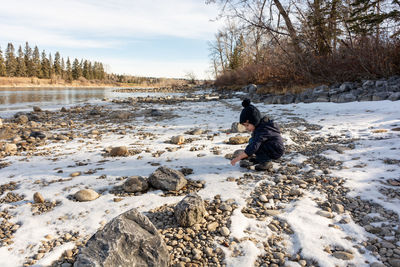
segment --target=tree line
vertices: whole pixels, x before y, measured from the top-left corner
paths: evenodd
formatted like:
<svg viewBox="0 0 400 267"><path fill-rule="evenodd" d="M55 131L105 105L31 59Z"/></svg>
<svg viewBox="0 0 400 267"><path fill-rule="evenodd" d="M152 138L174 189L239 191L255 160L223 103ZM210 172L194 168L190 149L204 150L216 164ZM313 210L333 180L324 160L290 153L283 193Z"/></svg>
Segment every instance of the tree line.
<svg viewBox="0 0 400 267"><path fill-rule="evenodd" d="M220 8L220 19L225 19L225 26L216 33L215 40L210 43L210 55L213 71L216 77L216 83L220 85L254 83L271 85L277 87L325 82L335 83L344 81L386 77L400 73L400 0L281 0L209 0L207 4L217 4Z"/></svg>
<svg viewBox="0 0 400 267"><path fill-rule="evenodd" d="M45 49L40 53L38 48L36 45L32 50L27 41L23 50L20 44L16 53L13 43L8 43L4 56L0 47L0 76L7 77L25 77L50 78L59 77L69 82L83 77L88 80L103 80L107 78L102 62L90 62L92 61L74 58L72 62L68 56L66 60L57 51L54 55L54 60L50 52L47 56Z"/></svg>

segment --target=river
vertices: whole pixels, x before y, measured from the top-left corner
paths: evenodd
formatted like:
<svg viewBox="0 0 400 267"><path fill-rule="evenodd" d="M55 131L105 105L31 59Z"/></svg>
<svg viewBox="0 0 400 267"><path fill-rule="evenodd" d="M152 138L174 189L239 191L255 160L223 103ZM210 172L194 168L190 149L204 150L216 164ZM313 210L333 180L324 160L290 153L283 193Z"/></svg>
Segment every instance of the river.
<svg viewBox="0 0 400 267"><path fill-rule="evenodd" d="M43 109L53 110L54 109L58 109L62 106L68 106L83 103L94 103L101 102L105 97L110 99L130 97L166 95L162 93L139 92L131 93L126 93L114 92L114 90L118 88L112 88L0 88L0 117L8 117L19 111L31 111L33 106L39 106ZM173 93L169 95L176 95Z"/></svg>

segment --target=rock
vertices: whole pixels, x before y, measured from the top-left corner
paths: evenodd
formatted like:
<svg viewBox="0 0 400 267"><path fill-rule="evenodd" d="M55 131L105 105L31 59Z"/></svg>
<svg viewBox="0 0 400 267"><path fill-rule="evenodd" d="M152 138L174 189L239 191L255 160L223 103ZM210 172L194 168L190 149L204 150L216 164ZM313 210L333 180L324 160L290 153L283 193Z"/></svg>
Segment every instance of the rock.
<svg viewBox="0 0 400 267"><path fill-rule="evenodd" d="M123 189L127 192L133 193L138 192L143 192L147 190L149 186L148 183L148 181L144 178L140 176L132 176L127 179L123 185Z"/></svg>
<svg viewBox="0 0 400 267"><path fill-rule="evenodd" d="M129 153L127 147L125 146L120 146L116 147L113 147L110 152L110 156L114 157L117 156L128 156Z"/></svg>
<svg viewBox="0 0 400 267"><path fill-rule="evenodd" d="M252 94L256 93L257 89L257 85L253 84L250 84L241 89L243 90L243 91L247 93Z"/></svg>
<svg viewBox="0 0 400 267"><path fill-rule="evenodd" d="M188 131L188 134L193 135L199 135L203 134L204 131L203 130L199 128L195 128L195 129Z"/></svg>
<svg viewBox="0 0 400 267"><path fill-rule="evenodd" d="M329 218L334 218L334 215L332 213L325 211L320 210L315 214L317 214L324 217Z"/></svg>
<svg viewBox="0 0 400 267"><path fill-rule="evenodd" d="M0 117L0 127L4 126L3 125L3 121Z"/></svg>
<svg viewBox="0 0 400 267"><path fill-rule="evenodd" d="M0 139L9 139L13 137L14 135L13 131L7 127L8 128L4 127L6 128L2 128L0 131Z"/></svg>
<svg viewBox="0 0 400 267"><path fill-rule="evenodd" d="M224 227L221 227L220 231L221 235L226 237L229 236L230 232L230 231L227 227L223 226Z"/></svg>
<svg viewBox="0 0 400 267"><path fill-rule="evenodd" d="M33 106L33 111L36 112L40 112L43 110L38 106Z"/></svg>
<svg viewBox="0 0 400 267"><path fill-rule="evenodd" d="M167 267L169 259L168 250L161 236L155 227L146 216L143 215L134 208L120 215L113 219L100 230L90 238L85 247L81 249L74 264L74 267L102 266L106 267L119 266L154 266Z"/></svg>
<svg viewBox="0 0 400 267"><path fill-rule="evenodd" d="M79 170L78 172L74 172L70 174L70 177L76 177L82 174Z"/></svg>
<svg viewBox="0 0 400 267"><path fill-rule="evenodd" d="M370 264L370 267L385 267L385 265L381 263L377 262L373 262L375 263Z"/></svg>
<svg viewBox="0 0 400 267"><path fill-rule="evenodd" d="M178 136L173 136L170 141L172 144L176 144L179 145L184 144L185 140L184 136L180 135Z"/></svg>
<svg viewBox="0 0 400 267"><path fill-rule="evenodd" d="M344 206L340 204L333 204L332 207L333 211L334 211L340 214L344 213Z"/></svg>
<svg viewBox="0 0 400 267"><path fill-rule="evenodd" d="M162 113L157 109L152 109L150 112L150 116L162 116Z"/></svg>
<svg viewBox="0 0 400 267"><path fill-rule="evenodd" d="M187 181L183 174L179 171L175 170L165 167L161 166L155 171L151 174L149 178L149 182L154 188L159 189L172 191L177 191L184 187L187 183Z"/></svg>
<svg viewBox="0 0 400 267"><path fill-rule="evenodd" d="M261 202L267 203L269 201L267 197L265 196L267 195L260 195L259 198Z"/></svg>
<svg viewBox="0 0 400 267"><path fill-rule="evenodd" d="M130 112L118 112L112 115L114 116L112 116L114 119L118 119L125 120L130 118L131 114Z"/></svg>
<svg viewBox="0 0 400 267"><path fill-rule="evenodd" d="M17 151L17 145L12 143L6 143L4 146L4 152L7 153L11 153Z"/></svg>
<svg viewBox="0 0 400 267"><path fill-rule="evenodd" d="M35 192L33 196L34 203L44 203L45 201L44 197L38 192Z"/></svg>
<svg viewBox="0 0 400 267"><path fill-rule="evenodd" d="M63 106L60 110L60 112L67 112L67 109L64 107Z"/></svg>
<svg viewBox="0 0 400 267"><path fill-rule="evenodd" d="M302 193L300 189L296 188L292 188L289 193L290 196L298 196L302 195Z"/></svg>
<svg viewBox="0 0 400 267"><path fill-rule="evenodd" d="M397 247L393 244L387 241L383 241L381 242L380 243L383 248L394 249Z"/></svg>
<svg viewBox="0 0 400 267"><path fill-rule="evenodd" d="M206 212L203 200L201 198L198 194L194 193L190 193L184 198L175 206L174 210L174 214L177 221L181 226L185 227L189 227L202 221Z"/></svg>
<svg viewBox="0 0 400 267"><path fill-rule="evenodd" d="M248 137L238 136L234 136L236 137L230 137L228 143L228 144L232 144L236 145L239 144L243 144L248 143L248 142L250 138Z"/></svg>
<svg viewBox="0 0 400 267"><path fill-rule="evenodd" d="M91 189L83 189L76 192L74 196L76 200L80 202L91 201L97 199L99 196L99 194L93 190Z"/></svg>
<svg viewBox="0 0 400 267"><path fill-rule="evenodd" d="M388 261L390 265L390 266L395 267L400 267L400 259L398 258L389 258Z"/></svg>
<svg viewBox="0 0 400 267"><path fill-rule="evenodd" d="M345 93L347 94L343 94L339 95L337 102L340 103L352 102L357 100L357 99L354 95L350 93Z"/></svg>
<svg viewBox="0 0 400 267"><path fill-rule="evenodd" d="M352 260L354 257L354 255L350 253L342 251L335 251L337 252L333 252L332 255L333 256L336 258L344 260Z"/></svg>
<svg viewBox="0 0 400 267"><path fill-rule="evenodd" d="M214 232L217 228L219 225L219 223L215 221L213 222L208 224L207 226L207 230L210 232Z"/></svg>
<svg viewBox="0 0 400 267"><path fill-rule="evenodd" d="M232 123L231 128L231 132L234 133L242 133L247 131L244 125L241 124L237 122L233 122L235 123Z"/></svg>
<svg viewBox="0 0 400 267"><path fill-rule="evenodd" d="M30 133L30 137L38 138L42 139L45 139L46 137L47 136L43 133L38 131L34 131Z"/></svg>
<svg viewBox="0 0 400 267"><path fill-rule="evenodd" d="M29 120L27 116L25 115L20 115L16 118L16 122L20 124L24 124L28 122Z"/></svg>
<svg viewBox="0 0 400 267"><path fill-rule="evenodd" d="M395 101L400 100L400 92L393 92L393 94L392 92L388 98L388 100Z"/></svg>
<svg viewBox="0 0 400 267"><path fill-rule="evenodd" d="M385 100L391 95L387 92L378 92L374 94L373 93L372 100L374 101L378 101Z"/></svg>
<svg viewBox="0 0 400 267"><path fill-rule="evenodd" d="M375 86L375 81L368 80L366 81L362 84L362 87L365 89L369 89Z"/></svg>

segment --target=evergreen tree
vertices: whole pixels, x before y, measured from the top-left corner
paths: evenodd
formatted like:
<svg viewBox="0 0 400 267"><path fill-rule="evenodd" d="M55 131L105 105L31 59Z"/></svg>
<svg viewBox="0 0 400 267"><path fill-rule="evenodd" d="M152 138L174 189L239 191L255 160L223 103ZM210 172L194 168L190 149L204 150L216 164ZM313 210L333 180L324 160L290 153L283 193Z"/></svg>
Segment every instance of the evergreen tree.
<svg viewBox="0 0 400 267"><path fill-rule="evenodd" d="M17 65L17 61L14 54L14 47L12 43L8 43L6 53L6 68L7 76L12 77L14 77L16 74Z"/></svg>
<svg viewBox="0 0 400 267"><path fill-rule="evenodd" d="M40 77L41 68L41 64L39 50L37 46L35 46L32 57L32 64L33 68L32 72L32 76L36 77Z"/></svg>
<svg viewBox="0 0 400 267"><path fill-rule="evenodd" d="M18 52L17 63L16 76L19 77L26 77L27 75L26 71L26 67L25 63L24 54L21 46L19 46Z"/></svg>
<svg viewBox="0 0 400 267"><path fill-rule="evenodd" d="M76 80L82 76L82 69L80 64L78 60L79 59L75 59L73 62L72 69L72 77L75 81Z"/></svg>
<svg viewBox="0 0 400 267"><path fill-rule="evenodd" d="M6 76L6 68L5 63L2 52L1 47L0 49L0 77L2 77Z"/></svg>
<svg viewBox="0 0 400 267"><path fill-rule="evenodd" d="M54 75L54 66L52 56L50 52L49 54L49 60L48 58L49 62L49 78L52 78Z"/></svg>
<svg viewBox="0 0 400 267"><path fill-rule="evenodd" d="M26 76L30 77L35 76L34 65L32 57L32 50L29 45L28 42L26 42L24 52L25 53L24 58L26 69Z"/></svg>
<svg viewBox="0 0 400 267"><path fill-rule="evenodd" d="M86 59L83 63L83 77L85 77L88 81L90 78L89 64L87 60Z"/></svg>
<svg viewBox="0 0 400 267"><path fill-rule="evenodd" d="M57 75L61 75L62 73L61 61L61 57L59 52L56 52L55 55L53 67L54 69L54 73Z"/></svg>
<svg viewBox="0 0 400 267"><path fill-rule="evenodd" d="M71 63L69 57L67 58L66 67L66 76L65 74L66 78L65 76L66 81L71 82L72 80L72 70Z"/></svg>
<svg viewBox="0 0 400 267"><path fill-rule="evenodd" d="M43 78L50 78L50 62L48 58L47 60L47 56L44 50L42 51L41 68L40 77Z"/></svg>

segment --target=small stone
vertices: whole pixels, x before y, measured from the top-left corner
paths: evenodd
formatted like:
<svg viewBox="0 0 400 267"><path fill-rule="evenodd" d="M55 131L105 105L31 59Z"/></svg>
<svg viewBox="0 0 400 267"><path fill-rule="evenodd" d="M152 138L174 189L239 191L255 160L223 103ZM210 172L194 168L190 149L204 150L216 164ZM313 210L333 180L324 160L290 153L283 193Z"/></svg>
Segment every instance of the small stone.
<svg viewBox="0 0 400 267"><path fill-rule="evenodd" d="M129 153L127 147L125 146L119 146L117 147L113 147L110 152L110 156L114 157L119 156L128 156Z"/></svg>
<svg viewBox="0 0 400 267"><path fill-rule="evenodd" d="M53 239L53 236L49 234L44 237L49 240Z"/></svg>
<svg viewBox="0 0 400 267"><path fill-rule="evenodd" d="M334 215L331 213L326 211L318 210L316 214L321 216L323 217L330 218L334 218Z"/></svg>
<svg viewBox="0 0 400 267"><path fill-rule="evenodd" d="M38 192L35 192L33 196L34 203L44 203L45 201L44 197Z"/></svg>
<svg viewBox="0 0 400 267"><path fill-rule="evenodd" d="M185 143L185 139L184 136L180 135L178 136L173 136L170 141L171 141L172 144L175 144L180 145Z"/></svg>
<svg viewBox="0 0 400 267"><path fill-rule="evenodd" d="M350 253L342 251L337 251L331 254L336 258L344 260L352 260L354 257L354 255Z"/></svg>
<svg viewBox="0 0 400 267"><path fill-rule="evenodd" d="M127 192L133 193L138 192L142 192L146 191L149 187L148 180L140 176L132 176L127 179L123 185L123 189Z"/></svg>
<svg viewBox="0 0 400 267"><path fill-rule="evenodd" d="M223 226L224 227L221 227L220 231L221 235L226 237L229 236L230 232L230 231L227 227Z"/></svg>
<svg viewBox="0 0 400 267"><path fill-rule="evenodd" d="M400 267L400 259L398 258L389 258L388 261L390 264L390 266L395 267Z"/></svg>
<svg viewBox="0 0 400 267"><path fill-rule="evenodd" d="M79 170L78 172L74 172L70 174L70 177L76 177L82 174L81 173Z"/></svg>
<svg viewBox="0 0 400 267"><path fill-rule="evenodd" d="M264 195L260 195L259 199L261 199L259 200L265 203L269 201L267 197Z"/></svg>
<svg viewBox="0 0 400 267"><path fill-rule="evenodd" d="M219 223L217 222L213 222L207 225L207 230L210 232L214 232L217 228L219 225Z"/></svg>
<svg viewBox="0 0 400 267"><path fill-rule="evenodd" d="M99 196L99 194L98 193L91 189L84 189L75 193L75 195L74 195L77 201L81 202L90 201L97 199Z"/></svg>
<svg viewBox="0 0 400 267"><path fill-rule="evenodd" d="M333 210L334 211L340 214L344 213L344 206L340 204L333 204L332 208Z"/></svg>
<svg viewBox="0 0 400 267"><path fill-rule="evenodd" d="M35 256L35 260L40 260L42 257L43 259L44 253L39 253Z"/></svg>
<svg viewBox="0 0 400 267"><path fill-rule="evenodd" d="M250 138L248 137L238 136L234 136L236 137L230 137L227 143L230 144L231 144L235 145L248 143L248 142Z"/></svg>
<svg viewBox="0 0 400 267"><path fill-rule="evenodd" d="M43 110L38 106L34 106L33 109L34 112L40 112Z"/></svg>

